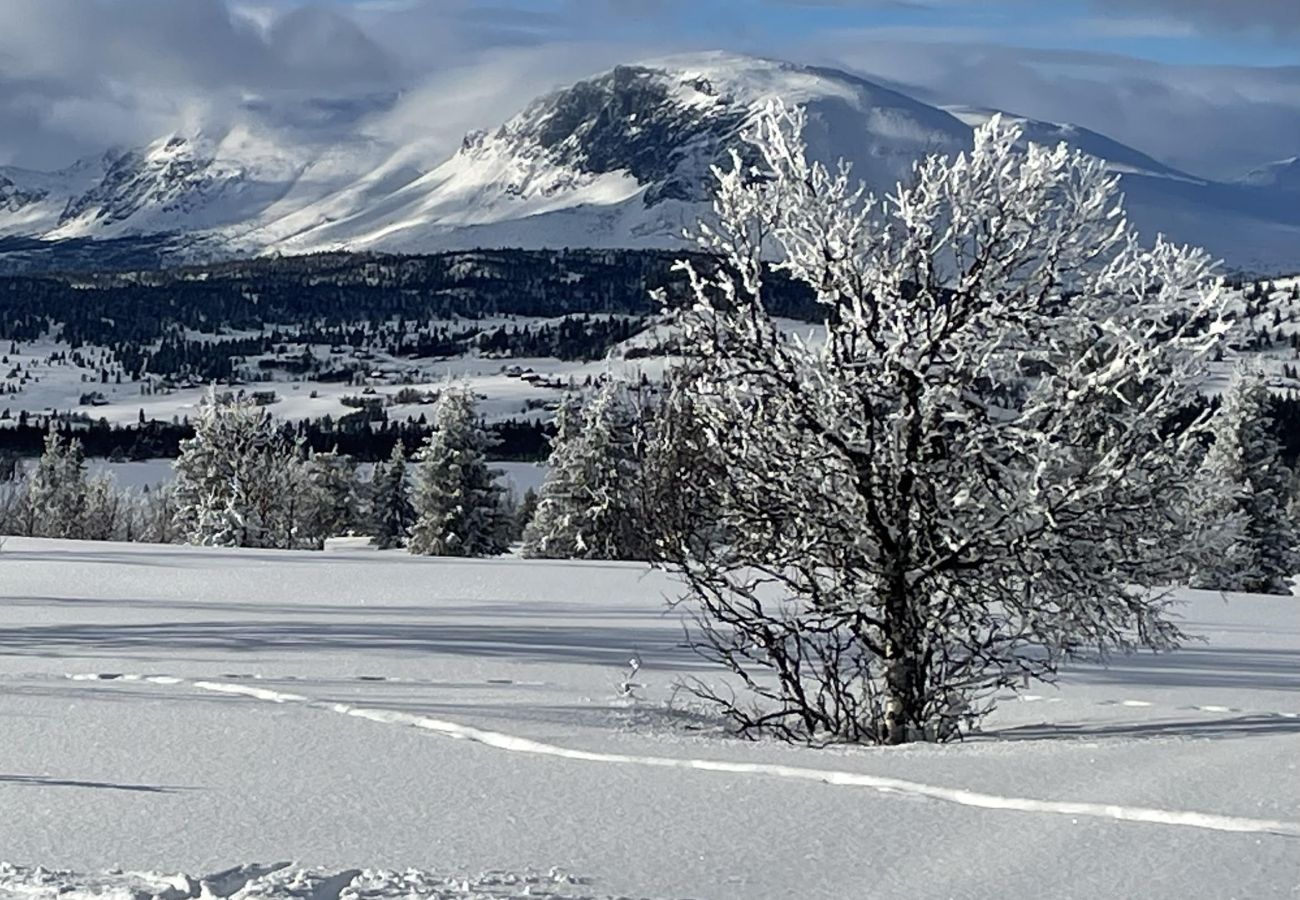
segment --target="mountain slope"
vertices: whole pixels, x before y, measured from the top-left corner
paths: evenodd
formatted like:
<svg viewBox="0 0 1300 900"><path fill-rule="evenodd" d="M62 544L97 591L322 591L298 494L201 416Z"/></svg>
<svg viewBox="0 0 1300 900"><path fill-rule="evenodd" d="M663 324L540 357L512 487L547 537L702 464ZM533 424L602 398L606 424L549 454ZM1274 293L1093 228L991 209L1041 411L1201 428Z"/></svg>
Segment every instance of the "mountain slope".
<svg viewBox="0 0 1300 900"><path fill-rule="evenodd" d="M345 200L334 198L271 225L257 237L289 252L338 248L428 251L479 240L521 242L528 246L593 245L671 245L709 197L710 166L724 161L728 148L738 146L738 132L774 94L808 107L810 147L820 156L851 156L860 175L872 183L892 183L906 176L915 157L931 149L957 150L969 139L969 130L947 113L842 73L723 54L709 54L623 67L539 99L495 132L471 134L453 159L385 196L355 191Z"/></svg>
<svg viewBox="0 0 1300 900"><path fill-rule="evenodd" d="M1300 206L1280 191L1286 185L1262 179L1232 183L1213 182L1185 173L1097 132L1069 124L1048 123L998 111L956 107L949 110L972 128L985 124L996 113L1021 125L1026 142L1051 145L1063 142L1107 162L1109 169L1121 175L1128 216L1146 237L1160 233L1180 242L1204 247L1231 266L1247 269L1291 271L1300 265ZM1293 176L1300 188L1300 165Z"/></svg>
<svg viewBox="0 0 1300 900"><path fill-rule="evenodd" d="M973 129L986 124L997 114L1023 128L1025 142L1051 146L1064 142L1075 148L1107 162L1110 169L1118 173L1170 178L1199 184L1202 180L1159 162L1150 156L1094 131L1067 123L1048 123L997 110L968 107L946 107L949 112Z"/></svg>
<svg viewBox="0 0 1300 900"><path fill-rule="evenodd" d="M1267 164L1249 172L1238 181L1242 184L1257 187L1270 188L1291 192L1300 192L1300 156Z"/></svg>
<svg viewBox="0 0 1300 900"><path fill-rule="evenodd" d="M453 159L390 192L372 190L381 179L304 209L253 233L250 249L268 245L288 253L362 248L413 252L493 246L550 247L662 247L679 245L681 232L706 211L712 164L722 162L743 127L773 95L807 108L809 150L824 161L849 158L856 174L877 192L887 192L910 174L913 161L928 152L955 153L969 146L971 130L987 121L995 111L964 108L938 109L843 72L725 54L701 54L622 67L537 100L495 132L471 135ZM1203 245L1233 265L1246 268L1294 267L1300 260L1300 210L1259 186L1209 183L1089 129L1016 117L1028 141L1051 144L1064 141L1106 161L1122 178L1132 218L1146 236L1164 233L1178 241Z"/></svg>
<svg viewBox="0 0 1300 900"><path fill-rule="evenodd" d="M297 145L269 131L240 126L219 134L169 134L142 148L115 150L52 174L0 168L0 236L40 237L48 240L107 239L177 233L225 238L267 217L282 215L276 205L306 188L306 203L352 182L356 172L375 157L375 148L360 140L321 147Z"/></svg>
<svg viewBox="0 0 1300 900"><path fill-rule="evenodd" d="M394 147L358 137L306 145L278 136L273 129L243 126L218 135L171 135L139 150L120 151L51 175L0 169L0 236L99 239L179 233L199 256L356 250L423 252L481 247L681 247L681 232L708 209L712 165L725 162L741 130L774 95L807 108L809 150L826 162L844 156L873 191L888 192L909 175L914 160L929 152L955 153L969 146L972 128L988 120L994 111L965 108L940 109L841 71L719 53L673 57L615 69L537 99L499 128L467 136L458 152L441 163L420 143ZM1071 144L1104 160L1122 176L1132 217L1142 232L1205 246L1235 267L1268 270L1300 265L1300 206L1286 188L1300 179L1300 167L1280 163L1233 185L1209 182L1180 171L1103 135L1074 126L1018 118L1030 142Z"/></svg>

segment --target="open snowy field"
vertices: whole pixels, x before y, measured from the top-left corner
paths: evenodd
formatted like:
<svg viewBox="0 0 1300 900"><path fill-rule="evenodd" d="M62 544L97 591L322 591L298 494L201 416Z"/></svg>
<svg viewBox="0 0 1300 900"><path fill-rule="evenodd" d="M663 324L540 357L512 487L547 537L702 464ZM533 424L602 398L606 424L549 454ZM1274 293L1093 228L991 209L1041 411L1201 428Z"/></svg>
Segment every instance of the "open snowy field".
<svg viewBox="0 0 1300 900"><path fill-rule="evenodd" d="M103 459L91 459L87 461L87 472L93 477L109 476L119 489L140 491L170 484L175 478L174 461L169 459L154 459L138 461L114 462ZM507 490L519 496L529 489L539 490L545 478L547 470L546 464L510 461L493 461L490 468L500 472L498 483ZM21 461L28 472L34 471L37 463L34 458ZM362 464L362 472L365 478L370 478L371 464Z"/></svg>
<svg viewBox="0 0 1300 900"><path fill-rule="evenodd" d="M1207 640L1172 655L1118 659L1110 669L1078 665L1057 689L1041 689L1004 704L981 737L956 746L813 750L730 740L672 690L680 675L712 677L682 645L681 620L663 604L677 589L666 576L636 565L418 559L398 553L312 554L7 539L0 554L0 860L0 897L400 897L890 898L894 897L1293 898L1300 892L1300 600L1189 594L1184 625ZM629 696L619 689L634 653L643 663Z"/></svg>
<svg viewBox="0 0 1300 900"><path fill-rule="evenodd" d="M360 365L364 384L291 378L282 374L273 381L251 381L238 388L248 392L272 391L277 399L266 408L278 419L289 421L315 420L327 415L338 419L356 410L345 398L369 397L386 403L384 409L391 420L416 419L431 412L430 404L391 402L402 389L435 394L452 382L471 389L480 400L480 410L488 421L552 416L543 405L558 403L588 380L609 376L660 378L668 362L663 356L630 360L565 361L553 358L489 358L473 355L425 361L370 353L364 362L347 353L331 353L328 347L316 346L312 349L335 366ZM18 391L0 398L0 410L7 409L14 421L21 412L37 415L74 412L122 426L134 425L142 414L148 420L168 421L195 417L210 388L203 384L144 395L139 382L99 383L99 363L78 366L68 358L73 351L69 345L53 341L21 344L7 373L0 369L0 384ZM105 405L81 406L78 398L93 391L100 394ZM107 352L102 348L85 346L80 351L96 361ZM528 373L528 379L509 372L512 368ZM257 356L245 362L256 371Z"/></svg>

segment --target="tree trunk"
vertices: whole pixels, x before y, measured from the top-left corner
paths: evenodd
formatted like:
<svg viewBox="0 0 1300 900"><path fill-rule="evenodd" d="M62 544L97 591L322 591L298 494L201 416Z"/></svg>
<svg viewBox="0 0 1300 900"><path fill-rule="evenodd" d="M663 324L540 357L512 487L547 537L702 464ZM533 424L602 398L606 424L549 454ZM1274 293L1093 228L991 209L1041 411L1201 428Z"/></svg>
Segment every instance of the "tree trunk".
<svg viewBox="0 0 1300 900"><path fill-rule="evenodd" d="M884 618L885 682L885 704L882 743L889 745L900 745L915 739L913 724L920 720L920 687L915 662L919 636L915 627L905 577L899 576L891 580Z"/></svg>

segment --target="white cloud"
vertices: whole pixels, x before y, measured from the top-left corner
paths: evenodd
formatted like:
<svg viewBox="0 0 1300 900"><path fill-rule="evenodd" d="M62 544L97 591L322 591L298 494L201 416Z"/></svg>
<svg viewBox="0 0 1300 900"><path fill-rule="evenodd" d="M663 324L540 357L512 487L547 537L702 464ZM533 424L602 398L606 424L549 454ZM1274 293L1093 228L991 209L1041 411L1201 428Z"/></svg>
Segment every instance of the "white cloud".
<svg viewBox="0 0 1300 900"><path fill-rule="evenodd" d="M890 84L930 102L987 106L1051 121L1068 121L1099 131L1176 166L1210 177L1230 177L1262 162L1300 153L1300 69L1166 65L1119 55L1032 49L982 41L935 46L899 39L897 35L862 31L818 40L805 51Z"/></svg>
<svg viewBox="0 0 1300 900"><path fill-rule="evenodd" d="M294 10L264 6L229 7L224 0L6 0L0 7L0 160L39 167L57 166L112 144L143 142L194 120L198 108L211 122L238 116L242 97L280 93L329 97L373 91L382 86L393 87L397 65L389 54L337 9L321 5Z"/></svg>

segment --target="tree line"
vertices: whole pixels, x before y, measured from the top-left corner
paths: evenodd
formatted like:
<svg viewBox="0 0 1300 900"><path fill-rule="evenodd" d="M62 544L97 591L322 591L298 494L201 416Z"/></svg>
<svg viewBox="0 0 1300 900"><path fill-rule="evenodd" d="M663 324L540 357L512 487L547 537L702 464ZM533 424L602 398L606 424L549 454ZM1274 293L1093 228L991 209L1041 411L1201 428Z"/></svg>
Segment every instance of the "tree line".
<svg viewBox="0 0 1300 900"><path fill-rule="evenodd" d="M21 412L0 426L0 468L11 472L22 458L39 457L52 430L66 440L77 439L85 457L119 462L177 458L183 442L194 437L195 427L186 415L172 422L153 420L124 425L80 415L37 416ZM426 415L405 420L389 419L384 411L366 408L342 417L326 417L278 425L288 439L300 439L315 452L336 451L365 463L386 459L396 444L411 452L429 436L432 427ZM509 418L488 423L491 458L502 461L542 462L548 453L548 437L554 426L540 419Z"/></svg>
<svg viewBox="0 0 1300 900"><path fill-rule="evenodd" d="M497 250L410 256L334 254L228 262L206 266L152 271L0 276L0 339L26 344L56 335L74 349L88 345L108 349L124 376L193 374L202 378L226 378L223 359L262 352L279 342L293 340L393 351L401 355L450 355L481 339L503 352L592 359L660 308L651 298L655 292L684 297L688 285L672 268L677 255L659 251L607 250ZM773 271L771 303L782 315L807 319L816 309L807 288ZM545 328L454 331L427 323L517 316L567 320ZM194 335L227 336L220 348ZM234 332L266 332L261 337L229 337Z"/></svg>
<svg viewBox="0 0 1300 900"><path fill-rule="evenodd" d="M719 171L714 217L696 235L709 263L685 258L677 268L687 296L661 295L684 358L657 391L607 380L582 404L561 409L547 478L537 496L508 509L491 477L482 422L464 393L444 392L434 412L432 433L411 458L399 452L375 472L366 506L375 541L419 553L478 556L500 553L513 529L531 557L649 559L677 574L692 645L723 678L696 678L685 686L744 733L813 743L951 741L975 731L1005 693L1055 679L1066 660L1139 650L1170 651L1187 639L1174 613L1176 585L1281 592L1298 568L1291 474L1271 428L1268 383L1242 371L1214 409L1202 397L1213 364L1241 333L1209 254L1163 241L1144 246L1124 220L1118 179L1101 161L1062 146L1024 148L1021 127L996 119L976 130L971 151L918 162L912 180L881 200L805 153L803 112L775 102L744 131L754 153ZM278 435L262 409L214 396L178 459L173 517L180 540L225 546L280 545L309 537L301 522L331 520L319 485L353 482ZM825 335L802 341L783 330L770 299L772 257L785 277L806 287L823 313ZM68 468L53 458L37 472L54 484ZM43 486L39 509L62 508Z"/></svg>

